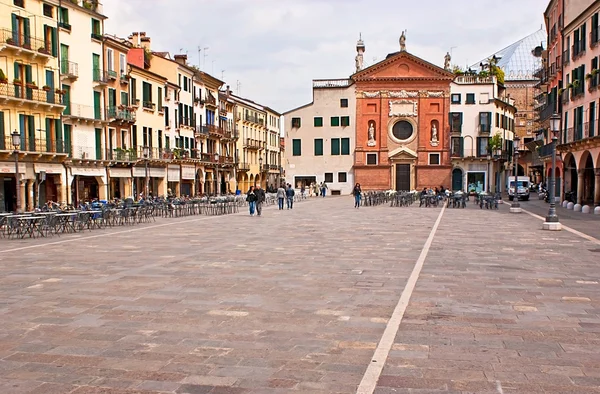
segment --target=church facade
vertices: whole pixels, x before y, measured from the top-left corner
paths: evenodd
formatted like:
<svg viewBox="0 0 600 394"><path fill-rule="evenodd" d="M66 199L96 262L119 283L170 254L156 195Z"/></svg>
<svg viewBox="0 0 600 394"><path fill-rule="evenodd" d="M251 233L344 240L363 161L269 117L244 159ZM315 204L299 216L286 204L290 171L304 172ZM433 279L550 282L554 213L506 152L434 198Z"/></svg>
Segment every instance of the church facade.
<svg viewBox="0 0 600 394"><path fill-rule="evenodd" d="M450 128L449 124L450 100L450 84L454 78L454 74L415 56L406 51L404 33L400 40L401 50L388 56L385 60L361 70L363 47L357 56L357 72L350 77L355 81L356 97L356 146L354 160L355 181L361 184L362 190L419 190L425 187L450 187L452 166L450 152Z"/></svg>

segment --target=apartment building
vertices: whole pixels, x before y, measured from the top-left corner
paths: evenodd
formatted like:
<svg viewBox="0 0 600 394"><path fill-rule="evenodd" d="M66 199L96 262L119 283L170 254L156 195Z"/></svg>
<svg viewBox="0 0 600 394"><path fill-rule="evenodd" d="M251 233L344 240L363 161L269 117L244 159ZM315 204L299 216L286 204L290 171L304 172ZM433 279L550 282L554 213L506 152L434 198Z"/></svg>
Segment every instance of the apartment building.
<svg viewBox="0 0 600 394"><path fill-rule="evenodd" d="M356 96L355 85L351 79L335 79L331 80L313 80L313 102L284 113L285 125L285 139L287 146L285 150L285 180L296 188L307 187L314 183L327 182L330 194L350 194L354 185L354 174L353 169L356 132L355 122L356 118Z"/></svg>
<svg viewBox="0 0 600 394"><path fill-rule="evenodd" d="M67 160L70 142L63 134L60 116L65 107L64 97L60 89L59 64L58 19L61 12L57 6L36 0L10 0L0 5L0 172L2 176L0 186L0 212L17 210L17 194L20 210L29 210L39 203L67 199L67 179L63 163ZM13 133L18 134L18 145L13 145ZM18 170L14 159L19 161Z"/></svg>
<svg viewBox="0 0 600 394"><path fill-rule="evenodd" d="M281 152L280 143L281 133L280 122L281 114L278 112L268 107L264 107L266 114L266 139L263 169L267 186L270 189L277 188L280 184L281 170Z"/></svg>
<svg viewBox="0 0 600 394"><path fill-rule="evenodd" d="M451 155L453 168L451 189L472 192L492 191L504 191L502 185L506 185L506 178L511 172L516 109L514 105L514 100L506 96L506 88L498 82L497 77L492 75L481 76L476 75L458 75L451 84L450 111Z"/></svg>

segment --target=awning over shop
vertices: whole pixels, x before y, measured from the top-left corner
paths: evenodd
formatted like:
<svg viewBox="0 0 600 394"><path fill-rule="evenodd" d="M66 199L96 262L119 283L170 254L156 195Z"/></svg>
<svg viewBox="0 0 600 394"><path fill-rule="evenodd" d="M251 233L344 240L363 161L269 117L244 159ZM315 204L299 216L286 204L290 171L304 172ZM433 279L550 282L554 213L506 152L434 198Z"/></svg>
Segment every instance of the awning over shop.
<svg viewBox="0 0 600 394"><path fill-rule="evenodd" d="M97 176L102 177L106 176L106 172L105 168L85 167L79 167L75 166L70 169L73 176L77 175L78 176Z"/></svg>
<svg viewBox="0 0 600 394"><path fill-rule="evenodd" d="M167 177L167 181L170 182L180 182L180 175L181 169L179 165L169 165L168 168Z"/></svg>
<svg viewBox="0 0 600 394"><path fill-rule="evenodd" d="M0 174L14 174L15 172L15 163L13 162L0 162ZM24 174L26 171L26 167L25 163L19 163L19 173Z"/></svg>
<svg viewBox="0 0 600 394"><path fill-rule="evenodd" d="M109 174L111 178L131 178L132 174L131 168L109 168Z"/></svg>
<svg viewBox="0 0 600 394"><path fill-rule="evenodd" d="M167 173L166 168L162 167L149 167L148 169L149 177L158 178L162 178L166 177ZM146 176L145 167L133 167L133 176L136 177L144 177Z"/></svg>
<svg viewBox="0 0 600 394"><path fill-rule="evenodd" d="M182 179L185 180L194 180L195 178L196 170L194 166L189 166L183 165L181 168L182 175Z"/></svg>
<svg viewBox="0 0 600 394"><path fill-rule="evenodd" d="M35 163L34 166L35 173L45 172L47 174L62 174L66 171L64 166L60 164L44 163Z"/></svg>

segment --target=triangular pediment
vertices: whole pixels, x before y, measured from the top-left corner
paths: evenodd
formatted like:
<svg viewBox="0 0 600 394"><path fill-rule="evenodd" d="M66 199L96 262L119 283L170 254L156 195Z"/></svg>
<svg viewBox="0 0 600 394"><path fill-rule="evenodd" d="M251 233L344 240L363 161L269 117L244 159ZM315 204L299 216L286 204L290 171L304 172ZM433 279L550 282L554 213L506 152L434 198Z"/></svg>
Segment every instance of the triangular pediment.
<svg viewBox="0 0 600 394"><path fill-rule="evenodd" d="M454 79L454 74L446 70L413 55L405 51L401 51L390 55L384 60L354 74L351 78L356 81L365 80L388 79L445 79L451 81Z"/></svg>
<svg viewBox="0 0 600 394"><path fill-rule="evenodd" d="M390 152L388 156L391 159L416 159L418 154L414 151L406 147L400 147Z"/></svg>

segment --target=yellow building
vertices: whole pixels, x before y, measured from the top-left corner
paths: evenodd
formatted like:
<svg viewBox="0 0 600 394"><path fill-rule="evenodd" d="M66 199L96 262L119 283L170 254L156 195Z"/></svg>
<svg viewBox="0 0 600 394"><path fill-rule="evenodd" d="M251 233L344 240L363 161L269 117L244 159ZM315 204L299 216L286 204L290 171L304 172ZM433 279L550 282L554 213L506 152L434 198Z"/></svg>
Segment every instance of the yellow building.
<svg viewBox="0 0 600 394"><path fill-rule="evenodd" d="M68 144L62 132L60 116L64 108L63 97L60 93L58 48L57 27L58 7L38 0L16 0L0 3L0 171L4 179L0 187L0 211L14 211L17 207L17 192L21 210L30 210L39 202L43 204L48 200L65 201L67 196L65 170L62 163L67 159ZM20 143L16 148L20 153L13 153L14 147L10 138L13 132L19 135ZM19 163L17 176L15 160L17 155Z"/></svg>
<svg viewBox="0 0 600 394"><path fill-rule="evenodd" d="M281 159L282 157L280 139L281 141L281 133L280 122L281 114L274 110L268 107L264 107L266 112L266 125L267 131L265 161L263 168L265 179L267 180L268 186L276 188L280 185L280 182L282 170Z"/></svg>

